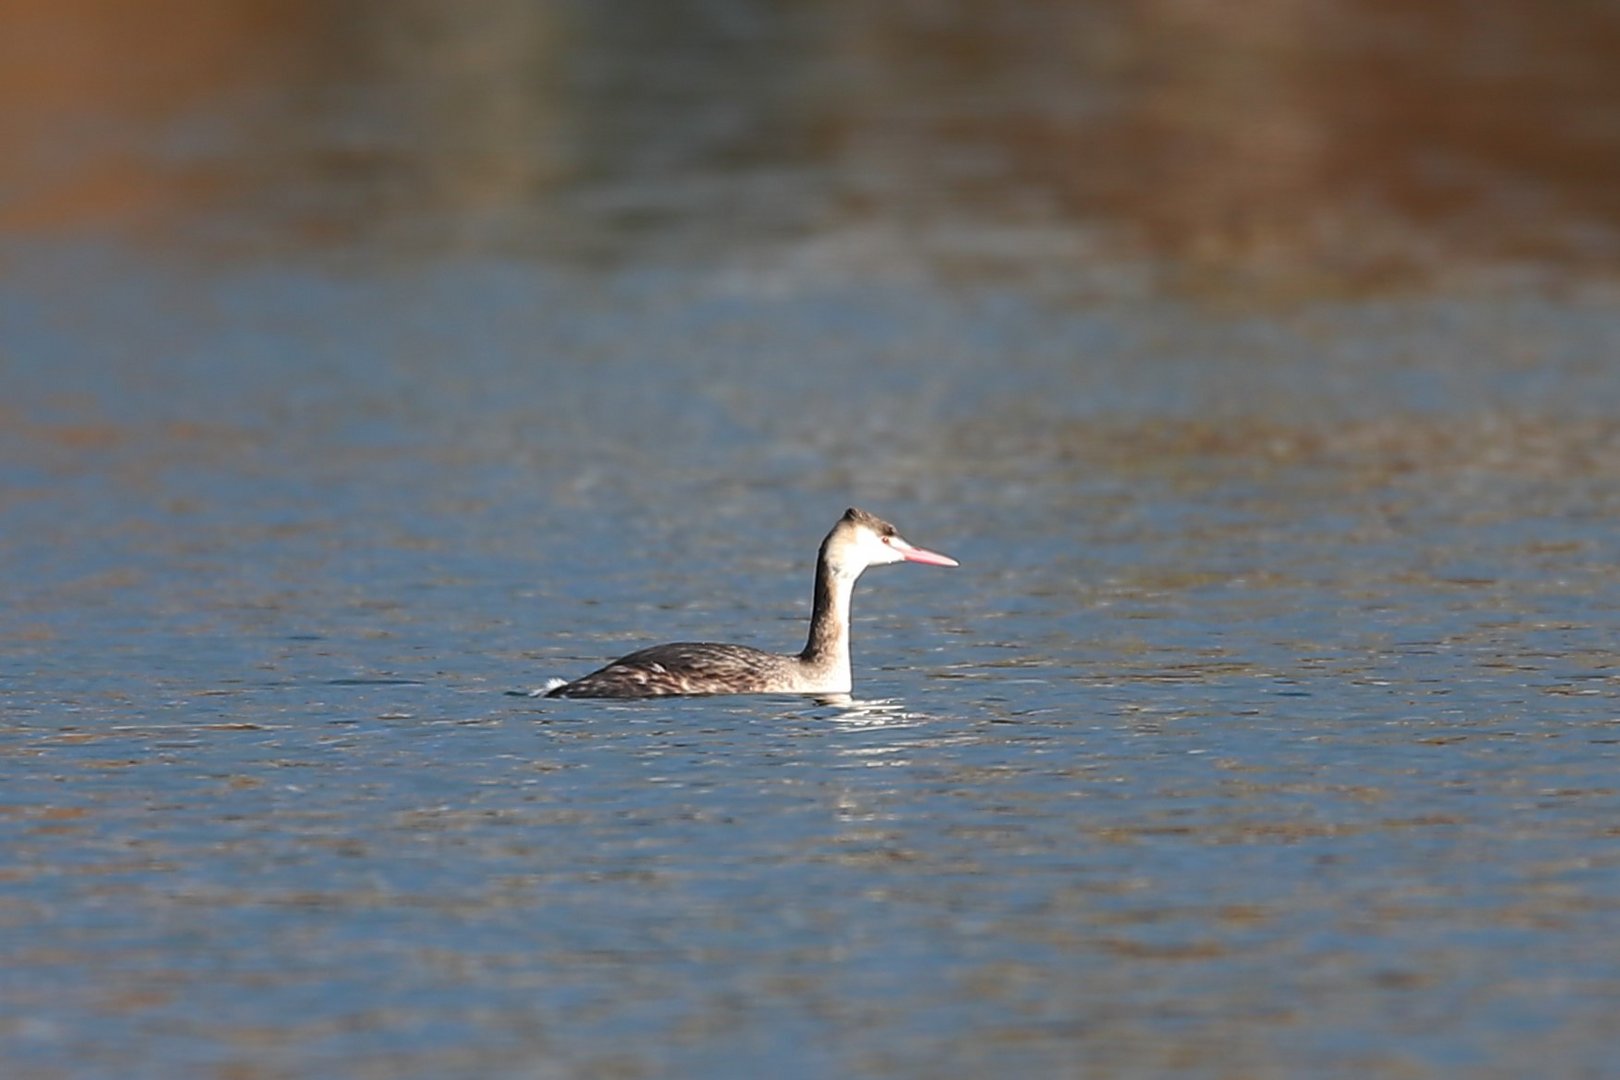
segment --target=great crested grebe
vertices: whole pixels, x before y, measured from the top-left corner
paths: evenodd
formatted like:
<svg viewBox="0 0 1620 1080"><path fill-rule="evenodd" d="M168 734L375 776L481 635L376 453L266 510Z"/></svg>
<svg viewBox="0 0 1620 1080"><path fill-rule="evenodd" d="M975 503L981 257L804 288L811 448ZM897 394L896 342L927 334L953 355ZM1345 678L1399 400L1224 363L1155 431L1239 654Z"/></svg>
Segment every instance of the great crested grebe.
<svg viewBox="0 0 1620 1080"><path fill-rule="evenodd" d="M940 566L957 566L955 559L913 546L898 535L894 526L864 511L850 507L822 542L817 564L809 639L801 653L784 656L741 645L692 642L664 644L632 653L574 681L553 687L544 696L579 698L635 698L674 695L758 693L847 694L852 690L849 625L851 595L856 581L868 566L909 561Z"/></svg>

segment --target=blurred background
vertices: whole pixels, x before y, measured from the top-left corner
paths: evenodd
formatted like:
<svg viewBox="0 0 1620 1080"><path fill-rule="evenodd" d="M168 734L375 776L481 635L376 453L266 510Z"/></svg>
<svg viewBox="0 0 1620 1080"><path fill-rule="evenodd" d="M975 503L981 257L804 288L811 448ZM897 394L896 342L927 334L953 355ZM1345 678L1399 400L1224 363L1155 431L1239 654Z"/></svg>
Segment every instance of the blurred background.
<svg viewBox="0 0 1620 1080"><path fill-rule="evenodd" d="M113 235L138 243L196 245L235 256L363 245L413 259L469 250L564 262L724 256L815 241L855 246L842 257L966 274L1142 272L1164 287L1271 297L1396 288L1505 263L1566 271L1607 271L1616 259L1620 13L1604 0L1541 4L1528 0L1245 0L1034 0L1016 5L940 0L874 5L842 0L734 0L294 2L161 0L148 4L6 1L0 51L0 226L15 236Z"/></svg>

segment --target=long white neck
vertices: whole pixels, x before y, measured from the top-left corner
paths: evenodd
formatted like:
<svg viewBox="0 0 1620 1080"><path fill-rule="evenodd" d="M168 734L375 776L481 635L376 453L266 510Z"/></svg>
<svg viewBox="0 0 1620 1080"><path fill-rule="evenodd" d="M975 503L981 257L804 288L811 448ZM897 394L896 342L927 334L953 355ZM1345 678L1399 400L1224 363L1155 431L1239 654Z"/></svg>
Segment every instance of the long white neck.
<svg viewBox="0 0 1620 1080"><path fill-rule="evenodd" d="M852 686L850 647L850 617L851 595L860 574L837 571L831 566L824 550L818 561L811 622L807 643L799 659L821 688L831 692L849 692Z"/></svg>

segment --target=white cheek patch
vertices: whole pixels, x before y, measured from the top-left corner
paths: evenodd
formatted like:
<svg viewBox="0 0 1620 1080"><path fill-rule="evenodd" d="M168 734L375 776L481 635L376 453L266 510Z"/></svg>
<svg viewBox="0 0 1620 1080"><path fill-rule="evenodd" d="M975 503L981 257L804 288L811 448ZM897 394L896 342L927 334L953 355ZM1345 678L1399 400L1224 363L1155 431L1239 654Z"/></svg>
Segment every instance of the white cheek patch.
<svg viewBox="0 0 1620 1080"><path fill-rule="evenodd" d="M904 559L908 545L897 536L875 537L877 555L874 561L898 562Z"/></svg>

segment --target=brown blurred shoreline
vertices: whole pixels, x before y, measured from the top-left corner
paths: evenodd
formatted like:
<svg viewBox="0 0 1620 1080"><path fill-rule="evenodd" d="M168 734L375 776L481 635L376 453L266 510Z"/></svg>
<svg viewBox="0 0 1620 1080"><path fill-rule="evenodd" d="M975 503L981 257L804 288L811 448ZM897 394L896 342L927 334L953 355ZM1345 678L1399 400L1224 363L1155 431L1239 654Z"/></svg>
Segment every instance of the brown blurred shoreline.
<svg viewBox="0 0 1620 1080"><path fill-rule="evenodd" d="M1620 257L1620 62L1620 9L1592 3L1277 0L871 6L840 0L792 4L483 4L160 0L137 7L103 0L7 0L0 12L0 231L170 237L205 215L311 245L424 228L476 246L485 235L544 237L580 223L621 235L678 222L743 244L775 230L791 236L880 222L917 231L965 224L1087 232L1119 254L1171 259L1187 273L1222 272L1375 286L1459 264L1523 261L1607 275Z"/></svg>

